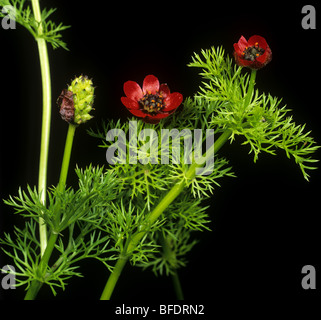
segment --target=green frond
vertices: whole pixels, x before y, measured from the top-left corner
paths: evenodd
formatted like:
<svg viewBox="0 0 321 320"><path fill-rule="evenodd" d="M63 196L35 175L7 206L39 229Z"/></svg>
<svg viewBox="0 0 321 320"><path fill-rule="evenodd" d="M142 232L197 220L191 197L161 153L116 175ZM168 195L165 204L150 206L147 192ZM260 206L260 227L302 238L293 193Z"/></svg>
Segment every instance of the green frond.
<svg viewBox="0 0 321 320"><path fill-rule="evenodd" d="M232 140L235 135L242 135L245 139L244 145L250 146L249 153L253 154L255 163L261 152L265 152L275 155L277 149L283 149L288 157L292 157L299 166L305 179L308 180L309 175L306 170L312 170L317 167L309 165L318 161L311 157L319 147L309 133L305 131L305 125L298 125L294 122L289 109L281 105L282 100L265 93L260 94L258 90L255 90L248 105L243 104L249 85L249 74L246 73L242 74L242 67L236 66L228 56L225 56L224 50L220 47L216 48L213 47L207 50L202 50L201 55L195 54L189 66L201 68L200 75L205 79L198 95L199 99L206 105L210 101L216 102L210 121L212 128L223 130L228 129L232 131Z"/></svg>
<svg viewBox="0 0 321 320"><path fill-rule="evenodd" d="M49 18L57 9L48 9L44 8L41 13L41 21L36 21L34 17L31 9L26 0L0 0L0 6L12 6L14 13L13 19L19 24L27 29L32 35L35 39L39 38L43 38L47 42L51 44L54 49L61 47L66 50L68 50L66 44L62 39L61 32L71 27L70 26L66 26L61 23L57 24L49 19ZM40 23L42 26L42 31L43 32L39 33L39 27ZM0 17L4 17L4 14L0 9Z"/></svg>

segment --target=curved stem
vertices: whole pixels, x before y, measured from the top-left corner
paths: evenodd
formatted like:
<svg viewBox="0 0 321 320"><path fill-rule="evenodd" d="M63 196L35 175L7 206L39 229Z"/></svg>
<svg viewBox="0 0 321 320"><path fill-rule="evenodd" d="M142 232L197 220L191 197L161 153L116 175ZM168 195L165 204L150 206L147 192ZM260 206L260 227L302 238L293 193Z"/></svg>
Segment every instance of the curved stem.
<svg viewBox="0 0 321 320"><path fill-rule="evenodd" d="M36 38L38 49L40 62L42 82L43 102L42 127L41 136L41 144L39 166L38 191L41 198L41 202L45 205L46 201L47 175L50 130L51 118L51 90L50 69L46 41L39 37L43 32L41 21L41 12L38 0L32 0L32 6L35 20L39 22L38 33L38 37ZM40 249L43 256L47 245L47 231L45 223L41 217L39 220Z"/></svg>
<svg viewBox="0 0 321 320"><path fill-rule="evenodd" d="M69 166L74 136L77 125L69 124L66 140L60 175L60 177L57 189L59 192L63 192L65 187ZM39 264L37 272L38 274L38 278L43 280L47 271L47 267L53 250L55 246L58 236L59 230L55 230L57 231L51 233L46 248ZM42 287L43 281L39 280L33 280L25 296L25 300L33 300L37 295L41 287ZM58 226L60 221L60 206L58 203L56 211L54 216Z"/></svg>
<svg viewBox="0 0 321 320"><path fill-rule="evenodd" d="M103 292L101 296L101 300L109 300L120 275L131 253L137 246L141 240L148 230L145 229L133 235L129 242L127 249L127 254L121 255L114 268L107 282ZM155 222L164 211L176 198L179 195L186 185L185 180L183 180L173 186L165 196L154 209L147 218L146 224L151 225ZM221 135L218 139L213 145L207 152L207 157L210 157L213 153L215 154L225 143L232 134L232 130L226 129ZM193 162L185 175L186 179L193 179L195 175L196 168L201 166L194 162ZM126 259L123 258L125 255Z"/></svg>

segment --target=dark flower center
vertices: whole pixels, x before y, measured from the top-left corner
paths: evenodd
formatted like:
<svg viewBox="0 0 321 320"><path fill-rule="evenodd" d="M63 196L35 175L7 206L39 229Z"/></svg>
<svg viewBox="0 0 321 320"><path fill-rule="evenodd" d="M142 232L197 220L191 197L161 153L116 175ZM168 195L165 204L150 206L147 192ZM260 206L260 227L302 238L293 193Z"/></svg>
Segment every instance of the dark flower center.
<svg viewBox="0 0 321 320"><path fill-rule="evenodd" d="M248 47L243 51L242 56L243 54L243 59L251 61L254 61L255 59L263 54L264 54L265 50L264 49L259 47L257 41L254 46Z"/></svg>
<svg viewBox="0 0 321 320"><path fill-rule="evenodd" d="M142 109L148 113L152 113L156 114L160 111L165 107L164 100L163 96L160 93L156 92L156 94L152 94L148 93L143 96L143 97L139 102L140 105Z"/></svg>

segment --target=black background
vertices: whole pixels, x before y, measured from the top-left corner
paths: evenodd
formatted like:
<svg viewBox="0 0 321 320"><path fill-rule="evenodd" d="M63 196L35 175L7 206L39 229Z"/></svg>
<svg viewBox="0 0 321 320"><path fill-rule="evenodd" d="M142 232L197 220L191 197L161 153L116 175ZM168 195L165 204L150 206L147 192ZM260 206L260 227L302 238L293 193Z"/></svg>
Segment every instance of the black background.
<svg viewBox="0 0 321 320"><path fill-rule="evenodd" d="M155 74L162 82L167 82L172 91L179 91L186 97L196 93L201 82L197 69L187 67L193 53L214 46L223 45L227 53L232 54L234 44L242 34L247 38L256 33L265 37L273 52L273 61L257 73L257 88L283 98L283 102L292 108L296 123L307 123L306 129L311 131L317 142L321 144L320 119L320 60L318 15L321 11L319 4L298 1L282 7L279 2L266 2L252 1L218 3L213 1L181 2L125 2L119 3L68 1L41 1L41 7L58 7L53 20L73 27L62 33L70 51L49 49L53 100L48 185L56 184L58 180L67 126L60 118L55 102L61 91L74 76L82 73L92 77L96 90L94 119L77 130L71 160L71 168L77 164L82 168L90 163L105 164L105 150L97 147L98 141L88 136L85 129L101 124L102 119L121 118L125 121L129 113L120 101L123 83L129 79L142 83L146 74ZM216 188L211 204L212 231L199 234L201 241L189 256L189 265L179 272L186 298L191 301L219 301L246 302L245 306L260 301L273 304L288 299L312 304L320 294L317 282L317 290L303 290L301 286L301 268L310 263L321 273L319 207L321 170L312 171L310 183L304 180L298 167L280 151L277 157L262 154L255 165L247 147L239 145L243 140L238 138L233 145L225 145L222 152L229 160L238 178L227 178L221 181L221 188ZM17 30L0 30L1 48L1 105L0 110L1 132L1 199L16 194L19 186L37 185L41 114L41 81L38 55L36 43L25 29L17 25ZM126 266L112 297L118 300L144 301L175 300L170 279L163 277L156 278L151 272ZM72 279L64 292L60 291L56 299L98 299L109 274L100 263L88 260L80 267L86 278ZM317 30L303 30L301 9L306 4L314 4L317 14ZM0 231L11 231L13 223L21 225L22 220L12 214L12 210L0 203ZM9 299L22 299L24 294L21 289L5 292L0 288L0 296ZM42 289L38 299L53 299L49 289ZM70 170L69 182L72 186L76 181L74 171ZM9 263L1 252L1 265ZM316 156L320 159L320 151Z"/></svg>

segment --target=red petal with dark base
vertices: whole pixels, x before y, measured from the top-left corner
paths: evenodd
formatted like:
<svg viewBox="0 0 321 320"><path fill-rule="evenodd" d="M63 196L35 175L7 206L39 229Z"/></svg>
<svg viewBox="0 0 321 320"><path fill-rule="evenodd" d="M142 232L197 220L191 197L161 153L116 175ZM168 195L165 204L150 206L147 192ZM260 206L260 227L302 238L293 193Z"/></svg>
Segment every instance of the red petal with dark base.
<svg viewBox="0 0 321 320"><path fill-rule="evenodd" d="M250 37L247 43L248 43L248 46L255 46L257 42L258 44L258 46L263 49L266 50L267 46L268 46L266 41L263 37L256 35Z"/></svg>
<svg viewBox="0 0 321 320"><path fill-rule="evenodd" d="M161 119L165 118L169 116L169 113L160 113L154 116L151 116L152 119Z"/></svg>
<svg viewBox="0 0 321 320"><path fill-rule="evenodd" d="M138 110L139 108L139 104L138 102L133 100L126 97L121 97L121 101L125 106L128 109L134 109Z"/></svg>
<svg viewBox="0 0 321 320"><path fill-rule="evenodd" d="M148 93L152 94L156 94L156 91L159 91L160 86L158 78L153 75L149 75L145 77L143 84L143 92L144 94Z"/></svg>
<svg viewBox="0 0 321 320"><path fill-rule="evenodd" d="M138 101L139 100L143 97L143 93L141 88L136 82L132 81L126 81L124 85L124 91L126 96L130 99Z"/></svg>
<svg viewBox="0 0 321 320"><path fill-rule="evenodd" d="M163 110L167 112L175 109L182 103L183 99L183 95L177 92L173 92L175 93L171 93L165 100L166 105L164 109Z"/></svg>
<svg viewBox="0 0 321 320"><path fill-rule="evenodd" d="M167 84L161 84L160 87L159 91L160 93L163 97L164 98L165 98L170 94L170 90Z"/></svg>
<svg viewBox="0 0 321 320"><path fill-rule="evenodd" d="M160 120L161 119L165 118L169 116L169 113L166 113L162 114L160 113L154 116L151 116L147 115L144 119L144 121L148 123L157 124Z"/></svg>
<svg viewBox="0 0 321 320"><path fill-rule="evenodd" d="M141 111L142 110L128 109L128 111L132 113L134 115L141 118L141 117L145 117L146 115L147 114Z"/></svg>
<svg viewBox="0 0 321 320"><path fill-rule="evenodd" d="M242 54L242 53L246 48L247 46L248 48L248 41L244 38L246 37L242 36L241 37L238 42L239 43L235 43L234 46L235 52L236 50L238 54Z"/></svg>

